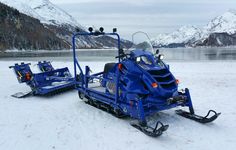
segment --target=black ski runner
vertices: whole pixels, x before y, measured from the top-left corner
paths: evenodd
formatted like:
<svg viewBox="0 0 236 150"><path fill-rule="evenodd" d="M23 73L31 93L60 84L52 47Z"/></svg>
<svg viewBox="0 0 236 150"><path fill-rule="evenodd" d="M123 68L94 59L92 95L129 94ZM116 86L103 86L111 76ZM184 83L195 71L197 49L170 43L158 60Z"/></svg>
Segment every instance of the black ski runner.
<svg viewBox="0 0 236 150"><path fill-rule="evenodd" d="M15 98L23 98L33 95L33 92L31 91L27 92L19 92L12 95L11 96Z"/></svg>
<svg viewBox="0 0 236 150"><path fill-rule="evenodd" d="M131 123L131 127L132 126L137 129L144 133L145 134L152 137L157 137L161 135L162 135L162 133L168 129L169 125L162 125L164 124L159 121L158 120L154 128L152 127L147 126L143 126L138 123ZM159 126L160 124L160 128Z"/></svg>
<svg viewBox="0 0 236 150"><path fill-rule="evenodd" d="M179 109L181 110L176 110L176 113L181 116L192 120L196 121L200 123L208 123L213 121L222 113L215 113L217 112L213 110L209 110L206 116L205 117L194 114L190 114L192 113ZM212 113L215 114L210 117L208 116Z"/></svg>

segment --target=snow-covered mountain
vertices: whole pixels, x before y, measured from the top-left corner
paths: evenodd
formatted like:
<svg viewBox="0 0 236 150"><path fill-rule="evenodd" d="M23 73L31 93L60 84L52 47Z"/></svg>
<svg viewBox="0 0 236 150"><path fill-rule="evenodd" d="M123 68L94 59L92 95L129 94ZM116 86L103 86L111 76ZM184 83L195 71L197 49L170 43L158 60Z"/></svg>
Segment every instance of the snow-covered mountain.
<svg viewBox="0 0 236 150"><path fill-rule="evenodd" d="M19 12L19 11L0 2L0 36L0 51L3 51L7 49L32 49L30 50L39 49L51 50L60 49L69 49L70 45L60 38L58 38L56 34L47 28L37 19L24 14Z"/></svg>
<svg viewBox="0 0 236 150"><path fill-rule="evenodd" d="M48 0L0 0L0 2L4 3L18 10L23 13L38 19L43 23L45 24L56 25L68 25L77 26L81 28L83 28L73 17L66 12L55 5Z"/></svg>
<svg viewBox="0 0 236 150"><path fill-rule="evenodd" d="M204 27L204 30L206 30L206 32L211 33L224 33L224 32L229 34L233 34L236 33L236 10L230 10L224 13L224 14L217 17L212 20L208 23L206 27Z"/></svg>
<svg viewBox="0 0 236 150"><path fill-rule="evenodd" d="M1 2L7 5L16 9L22 13L30 16L39 20L40 20L40 22L44 24L44 26L53 32L57 35L57 37L71 45L71 37L73 33L74 32L79 29L80 31L84 31L84 27L81 26L73 17L63 10L52 3L48 0L0 0L0 2ZM82 37L77 39L77 43L76 44L83 48L88 47L101 47L102 45L98 43L94 40L90 38L86 38Z"/></svg>
<svg viewBox="0 0 236 150"><path fill-rule="evenodd" d="M20 12L27 15L37 19L48 29L52 32L55 33L58 38L67 43L67 45L71 45L71 38L73 33L78 31L85 31L85 28L78 23L73 17L63 10L49 1L50 0L0 0L3 3L18 10ZM100 40L96 40L96 38L90 37L78 37L76 40L76 44L77 48L98 48L109 47L112 45L113 48L116 44L116 43L113 38L109 37L103 38L98 39ZM124 42L125 47L131 43L128 42Z"/></svg>
<svg viewBox="0 0 236 150"><path fill-rule="evenodd" d="M30 7L32 6L27 5L21 1L17 0L0 0L0 2L1 2L20 11L22 13L26 14L30 16L38 19L42 21L44 21L44 20L40 15L35 12L33 8Z"/></svg>
<svg viewBox="0 0 236 150"><path fill-rule="evenodd" d="M173 32L174 33L166 34L159 34L155 39L153 43L153 44L157 46L162 46L177 43L186 43L190 42L195 41L200 38L202 34L202 30L194 26L184 26L179 29Z"/></svg>
<svg viewBox="0 0 236 150"><path fill-rule="evenodd" d="M172 33L166 34L160 34L152 40L152 41L155 46L162 47L174 47L195 46L205 46L204 42L209 44L209 40L210 41L212 41L210 43L218 43L211 46L227 46L223 44L225 43L229 43L233 44L235 36L234 35L236 32L236 10L229 10L223 14L213 19L205 26L201 28L198 28L194 26L184 26L177 30ZM226 39L230 39L230 41L224 40ZM228 36L226 37L224 39L224 36ZM220 34L220 33L224 33L225 34ZM212 45L208 45L206 46L210 46Z"/></svg>

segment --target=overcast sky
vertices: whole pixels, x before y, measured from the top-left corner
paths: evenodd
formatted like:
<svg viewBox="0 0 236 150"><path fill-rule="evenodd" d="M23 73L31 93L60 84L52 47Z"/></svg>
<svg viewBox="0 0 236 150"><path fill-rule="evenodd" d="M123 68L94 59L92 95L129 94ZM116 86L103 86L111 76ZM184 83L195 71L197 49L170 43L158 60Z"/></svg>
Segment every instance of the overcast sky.
<svg viewBox="0 0 236 150"><path fill-rule="evenodd" d="M236 0L114 0L49 0L60 7L65 10L75 18L77 19L80 24L87 27L92 26L98 27L103 26L105 29L105 31L111 31L113 27L117 27L120 34L126 39L130 39L132 33L140 30L148 33L152 37L160 33L168 33L173 31L184 25L194 25L200 27L204 26L212 19L217 16L222 14L230 9L236 9Z"/></svg>

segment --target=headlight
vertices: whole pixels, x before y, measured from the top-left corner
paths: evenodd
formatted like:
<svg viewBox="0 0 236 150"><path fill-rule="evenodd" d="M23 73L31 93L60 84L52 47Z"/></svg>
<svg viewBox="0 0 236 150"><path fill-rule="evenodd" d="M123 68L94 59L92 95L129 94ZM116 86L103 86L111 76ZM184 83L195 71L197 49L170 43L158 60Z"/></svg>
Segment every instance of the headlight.
<svg viewBox="0 0 236 150"><path fill-rule="evenodd" d="M161 53L158 57L159 60L163 60L164 59L164 55L162 54Z"/></svg>
<svg viewBox="0 0 236 150"><path fill-rule="evenodd" d="M140 62L141 61L141 57L137 57L136 60L136 62Z"/></svg>

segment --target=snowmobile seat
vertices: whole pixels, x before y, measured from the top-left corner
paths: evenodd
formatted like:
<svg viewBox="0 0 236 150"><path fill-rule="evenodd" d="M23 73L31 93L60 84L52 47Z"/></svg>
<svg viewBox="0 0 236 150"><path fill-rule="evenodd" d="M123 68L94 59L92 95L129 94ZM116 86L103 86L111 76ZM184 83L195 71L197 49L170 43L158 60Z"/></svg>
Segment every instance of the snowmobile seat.
<svg viewBox="0 0 236 150"><path fill-rule="evenodd" d="M51 64L51 62L50 61L46 61L40 62L39 60L38 64L37 64L40 70L40 71L45 72L51 71L55 70Z"/></svg>
<svg viewBox="0 0 236 150"><path fill-rule="evenodd" d="M31 70L29 64L30 66L30 63L26 63L22 62L21 64L16 63L14 66L9 66L9 68L13 68L16 75L19 83L22 83L30 81L31 78L33 74Z"/></svg>
<svg viewBox="0 0 236 150"><path fill-rule="evenodd" d="M104 67L104 74L106 74L114 67L116 63L106 63Z"/></svg>

